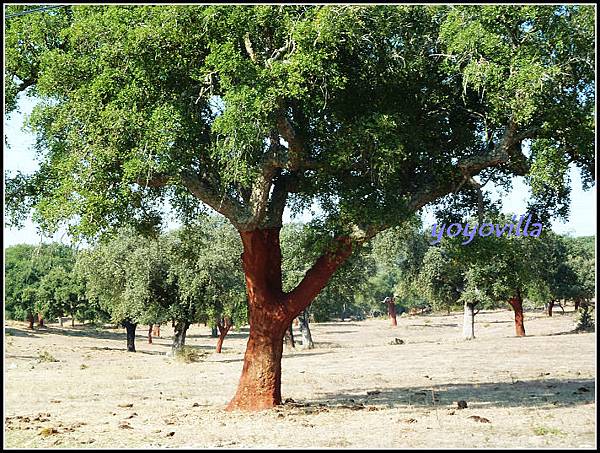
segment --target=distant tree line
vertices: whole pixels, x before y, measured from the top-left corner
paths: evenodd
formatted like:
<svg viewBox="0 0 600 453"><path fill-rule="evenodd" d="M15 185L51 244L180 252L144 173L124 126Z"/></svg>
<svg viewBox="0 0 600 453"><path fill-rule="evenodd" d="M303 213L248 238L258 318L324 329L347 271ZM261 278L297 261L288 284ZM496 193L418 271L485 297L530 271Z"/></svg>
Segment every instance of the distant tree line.
<svg viewBox="0 0 600 453"><path fill-rule="evenodd" d="M183 347L189 326L195 322L210 325L218 338L219 353L228 330L247 324L246 291L240 256L243 248L234 227L215 217L205 217L196 222L167 233L143 236L130 229L122 229L93 247L80 250L62 244L16 245L6 249L5 284L5 308L7 318L28 321L31 329L35 321L67 316L74 322L114 323L127 329L127 349L134 352L136 326L148 324L150 339L152 326L171 322L174 331L172 347L174 354ZM431 237L415 216L405 227L386 230L340 267L329 284L295 322L300 329L303 348L314 347L309 323L340 319L359 319L385 313L384 298L395 295L398 311L429 309L448 312L463 307L465 311L464 337L474 338L474 316L478 310L508 306L514 310L516 335L525 335L523 308L544 306L551 317L555 303L570 301L587 312L595 290L595 267L594 238L561 236L547 230L539 238L495 237L479 238L467 245L461 244L462 239L445 237L439 244L431 245ZM281 237L284 289L295 287L319 252L319 237L305 225L297 223L284 226ZM294 347L293 322L288 329L287 342Z"/></svg>

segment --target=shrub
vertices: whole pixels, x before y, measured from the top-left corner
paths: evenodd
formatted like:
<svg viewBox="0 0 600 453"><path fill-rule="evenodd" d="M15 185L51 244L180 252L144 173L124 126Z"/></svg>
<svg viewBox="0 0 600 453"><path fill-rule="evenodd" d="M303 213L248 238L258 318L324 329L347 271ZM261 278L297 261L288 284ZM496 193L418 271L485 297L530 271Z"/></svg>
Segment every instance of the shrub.
<svg viewBox="0 0 600 453"><path fill-rule="evenodd" d="M58 360L48 352L46 351L41 351L40 353L39 351L38 360L40 362L57 362L60 360Z"/></svg>
<svg viewBox="0 0 600 453"><path fill-rule="evenodd" d="M177 359L186 363L198 362L202 360L206 353L201 352L194 348L188 346L184 346L178 350L175 355Z"/></svg>

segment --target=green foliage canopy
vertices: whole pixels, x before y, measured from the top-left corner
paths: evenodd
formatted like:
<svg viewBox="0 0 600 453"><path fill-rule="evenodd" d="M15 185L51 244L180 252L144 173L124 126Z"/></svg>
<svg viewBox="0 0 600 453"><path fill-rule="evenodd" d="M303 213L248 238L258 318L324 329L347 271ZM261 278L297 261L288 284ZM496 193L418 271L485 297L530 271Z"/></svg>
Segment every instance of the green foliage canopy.
<svg viewBox="0 0 600 453"><path fill-rule="evenodd" d="M147 231L159 226L165 199L185 218L194 218L208 205L225 216L240 230L280 226L285 206L297 211L317 203L324 212L315 225L335 236L344 235L363 240L390 226L401 224L423 206L445 197L457 197L469 204L473 176L478 175L506 184L514 174L526 175L536 197L534 208L564 216L569 187L565 171L571 162L582 169L586 185L593 181L594 51L594 8L590 6L272 6L77 6L14 17L6 21L6 109L10 113L23 89L40 100L28 122L37 137L41 168L32 175L16 174L6 180L8 210L15 222L32 208L38 222L50 229L69 221L72 233L92 237L126 223ZM8 14L23 8L9 5Z"/></svg>

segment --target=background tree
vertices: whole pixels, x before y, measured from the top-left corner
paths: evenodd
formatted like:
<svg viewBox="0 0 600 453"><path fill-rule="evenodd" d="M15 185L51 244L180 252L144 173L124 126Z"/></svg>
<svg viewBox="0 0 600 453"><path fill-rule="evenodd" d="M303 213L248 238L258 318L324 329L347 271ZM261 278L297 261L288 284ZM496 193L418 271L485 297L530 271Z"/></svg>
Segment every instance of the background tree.
<svg viewBox="0 0 600 453"><path fill-rule="evenodd" d="M5 306L7 318L26 320L33 329L34 315L39 313L40 319L58 316L65 313L74 314L77 310L69 311L64 303L66 299L79 301L75 304L82 310L87 304L81 298L82 293L76 282L69 279L75 260L75 251L71 248L62 244L50 244L30 245L22 244L8 247L5 252ZM72 293L72 299L64 294L67 286Z"/></svg>
<svg viewBox="0 0 600 453"><path fill-rule="evenodd" d="M221 352L223 341L230 328L235 325L240 326L247 322L246 295L240 256L242 250L239 236L233 227L221 219L213 217L202 217L193 224L187 225L170 235L170 279L176 284L178 295L178 303L172 305L169 310L169 316L173 319L178 319L184 332L192 322L202 321L218 328L219 334L216 351Z"/></svg>
<svg viewBox="0 0 600 453"><path fill-rule="evenodd" d="M28 123L38 136L41 166L33 175L16 174L7 180L8 208L17 221L32 207L36 221L48 229L72 219L70 232L94 238L120 224L130 223L147 232L157 228L166 199L185 217L194 217L207 205L227 218L241 234L249 307L250 334L241 379L230 409L264 409L280 403L282 338L291 320L309 306L337 269L359 246L386 228L402 224L424 206L447 196L472 205L473 177L478 175L504 185L515 175L527 175L534 191L536 210L564 216L568 197L567 164L573 163L582 168L585 184L592 184L594 164L594 9L590 6L304 6L75 6L6 20L6 51L7 106L14 106L16 93L26 88L40 100ZM282 286L279 235L285 206L297 211L317 203L322 211L310 225L323 236L321 255L296 287L285 293ZM531 141L531 155L522 154L522 142Z"/></svg>
<svg viewBox="0 0 600 453"><path fill-rule="evenodd" d="M167 278L167 260L158 240L141 236L130 229L126 228L121 230L109 240L104 241L91 250L83 250L79 253L76 265L76 272L86 283L86 294L89 299L98 301L100 307L109 313L113 322L123 326L127 332L127 350L135 353L135 332L138 324L153 324L163 320L165 311L177 296L177 291L169 285Z"/></svg>

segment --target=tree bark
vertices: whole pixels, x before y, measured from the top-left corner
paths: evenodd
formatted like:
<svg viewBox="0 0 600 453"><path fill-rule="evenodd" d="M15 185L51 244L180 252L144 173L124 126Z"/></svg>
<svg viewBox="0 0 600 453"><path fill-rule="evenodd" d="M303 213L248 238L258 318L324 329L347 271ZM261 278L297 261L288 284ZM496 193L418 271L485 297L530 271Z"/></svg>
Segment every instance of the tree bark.
<svg viewBox="0 0 600 453"><path fill-rule="evenodd" d="M515 330L516 336L521 337L526 336L524 325L524 318L523 311L522 298L519 291L517 295L509 300L508 302L511 306L514 312L515 320Z"/></svg>
<svg viewBox="0 0 600 453"><path fill-rule="evenodd" d="M26 320L28 321L28 327L30 330L34 330L34 317L32 313L28 313Z"/></svg>
<svg viewBox="0 0 600 453"><path fill-rule="evenodd" d="M153 327L152 335L155 337L161 338L160 337L160 324L154 324Z"/></svg>
<svg viewBox="0 0 600 453"><path fill-rule="evenodd" d="M152 340L153 324L149 324L148 333L148 343L151 344L152 344Z"/></svg>
<svg viewBox="0 0 600 453"><path fill-rule="evenodd" d="M232 324L228 318L224 318L223 322L219 322L217 325L219 332L219 337L217 343L216 349L216 353L221 353L222 349L222 345L225 338L232 325Z"/></svg>
<svg viewBox="0 0 600 453"><path fill-rule="evenodd" d="M552 317L553 313L553 307L555 303L554 299L553 301L552 299L549 303L548 301L547 311L547 315L550 317Z"/></svg>
<svg viewBox="0 0 600 453"><path fill-rule="evenodd" d="M38 326L40 327L44 327L44 320L42 314L38 313Z"/></svg>
<svg viewBox="0 0 600 453"><path fill-rule="evenodd" d="M580 299L575 299L574 305L574 309L576 312L579 308L580 304Z"/></svg>
<svg viewBox="0 0 600 453"><path fill-rule="evenodd" d="M309 324L309 315L307 311L308 310L304 310L299 317L299 323L301 332L302 340L302 349L314 349L314 342L313 342Z"/></svg>
<svg viewBox="0 0 600 453"><path fill-rule="evenodd" d="M463 338L466 340L471 340L475 338L474 331L474 317L475 315L474 310L475 304L471 303L465 302L464 307L464 311L463 334Z"/></svg>
<svg viewBox="0 0 600 453"><path fill-rule="evenodd" d="M332 249L322 255L308 271L295 289L288 293L282 291L281 256L279 237L280 227L240 231L243 247L242 259L247 289L250 332L244 359L244 363L236 395L227 406L227 410L242 410L253 411L271 408L281 403L281 360L283 348L283 337L291 321L309 305L327 283L335 271L352 254L352 244L348 238L337 238Z"/></svg>
<svg viewBox="0 0 600 453"><path fill-rule="evenodd" d="M172 346L172 353L175 354L185 346L185 340L188 328L190 324L186 321L179 321L179 320L174 323L174 334Z"/></svg>
<svg viewBox="0 0 600 453"><path fill-rule="evenodd" d="M122 325L125 327L127 335L127 351L130 352L136 352L135 345L135 333L137 325L136 323L133 323L129 321L123 321Z"/></svg>
<svg viewBox="0 0 600 453"><path fill-rule="evenodd" d="M293 321L291 321L289 326L285 333L284 339L286 346L293 348L295 348L295 341L293 331Z"/></svg>
<svg viewBox="0 0 600 453"><path fill-rule="evenodd" d="M393 326L397 326L396 309L395 304L395 300L392 296L388 302L387 301L388 309L388 314L391 321L391 325Z"/></svg>

